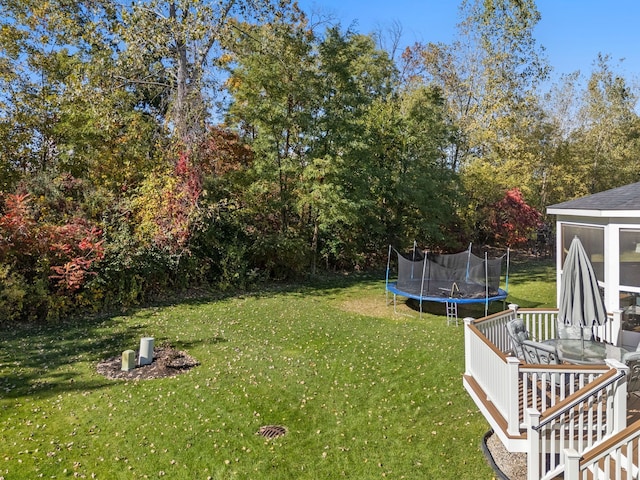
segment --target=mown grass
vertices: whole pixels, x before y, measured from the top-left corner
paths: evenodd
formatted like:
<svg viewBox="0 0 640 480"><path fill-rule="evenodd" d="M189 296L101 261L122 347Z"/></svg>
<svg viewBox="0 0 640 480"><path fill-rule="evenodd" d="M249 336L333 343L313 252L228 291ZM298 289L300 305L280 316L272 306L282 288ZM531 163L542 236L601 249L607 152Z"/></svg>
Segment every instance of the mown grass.
<svg viewBox="0 0 640 480"><path fill-rule="evenodd" d="M488 479L494 477L479 447L488 425L462 387L464 359L462 326L447 326L443 305L434 305L422 316L402 302L396 314L386 305L383 280L367 278L344 278L301 287L142 309L132 314L53 327L13 326L0 330L3 338L0 354L0 479L56 478L287 479L350 478L354 479L397 478ZM131 382L108 380L96 373L97 362L136 347L143 336L154 336L156 344L168 342L194 356L202 364L178 377ZM555 277L551 261L523 264L510 275L511 300L528 307L555 304ZM269 440L255 434L262 425L281 424L289 430L285 436ZM460 311L460 315L482 316L483 310Z"/></svg>

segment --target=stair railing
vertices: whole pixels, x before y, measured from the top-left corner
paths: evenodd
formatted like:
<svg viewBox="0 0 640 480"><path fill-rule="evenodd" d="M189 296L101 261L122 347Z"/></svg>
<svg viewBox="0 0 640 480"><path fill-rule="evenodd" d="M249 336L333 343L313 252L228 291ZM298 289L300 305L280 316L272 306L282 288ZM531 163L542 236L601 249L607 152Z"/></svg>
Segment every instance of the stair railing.
<svg viewBox="0 0 640 480"><path fill-rule="evenodd" d="M528 450L528 479L533 480L553 478L565 470L566 454L573 451L581 454L610 436L624 430L626 426L626 402L627 398L626 379L628 368L623 363L608 359L607 363L611 370L576 392L542 413L535 408L527 408L526 415Z"/></svg>

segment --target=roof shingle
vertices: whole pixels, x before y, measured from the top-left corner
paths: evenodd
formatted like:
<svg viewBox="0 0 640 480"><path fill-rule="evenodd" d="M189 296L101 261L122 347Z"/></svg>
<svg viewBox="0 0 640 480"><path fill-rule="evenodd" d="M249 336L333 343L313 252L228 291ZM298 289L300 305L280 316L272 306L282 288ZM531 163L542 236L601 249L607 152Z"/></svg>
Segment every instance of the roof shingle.
<svg viewBox="0 0 640 480"><path fill-rule="evenodd" d="M640 182L631 184L598 193L592 195L560 203L546 207L549 209L586 210L640 210Z"/></svg>

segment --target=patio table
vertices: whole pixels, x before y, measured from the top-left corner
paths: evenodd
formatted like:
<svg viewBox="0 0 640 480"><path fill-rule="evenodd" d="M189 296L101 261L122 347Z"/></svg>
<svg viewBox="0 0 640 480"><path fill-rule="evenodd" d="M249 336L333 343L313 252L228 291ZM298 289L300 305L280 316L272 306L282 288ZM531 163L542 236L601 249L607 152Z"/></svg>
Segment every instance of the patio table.
<svg viewBox="0 0 640 480"><path fill-rule="evenodd" d="M626 349L601 342L591 340L571 339L557 339L556 346L560 359L566 362L576 364L604 364L606 359L614 359L622 362L623 355L629 352Z"/></svg>

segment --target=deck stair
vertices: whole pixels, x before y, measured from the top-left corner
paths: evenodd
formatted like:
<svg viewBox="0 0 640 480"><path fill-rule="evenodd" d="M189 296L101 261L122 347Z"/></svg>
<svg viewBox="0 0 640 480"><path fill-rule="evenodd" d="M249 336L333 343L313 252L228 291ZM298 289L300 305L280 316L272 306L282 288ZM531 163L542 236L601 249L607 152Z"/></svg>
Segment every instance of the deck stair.
<svg viewBox="0 0 640 480"><path fill-rule="evenodd" d="M626 372L613 370L595 379L589 386L573 393L542 413L534 407L527 410L526 423L528 427L527 435L529 463L529 478L551 479L563 472L567 472L567 463L580 452L586 453L626 426L626 413L618 416L612 407L620 402L614 398L622 394L626 396L625 379ZM597 461L586 466L597 472ZM577 478L574 471L565 478Z"/></svg>
<svg viewBox="0 0 640 480"><path fill-rule="evenodd" d="M639 463L640 464L639 450L640 434L640 422L639 420L622 431L610 436L587 451L581 457L575 453L570 455L565 470L565 476L555 478L575 478L599 480L617 480L638 479L640 475ZM576 469L581 473L575 477Z"/></svg>

